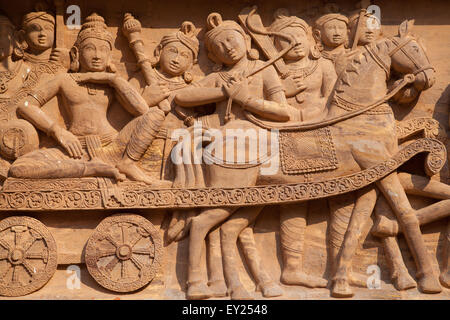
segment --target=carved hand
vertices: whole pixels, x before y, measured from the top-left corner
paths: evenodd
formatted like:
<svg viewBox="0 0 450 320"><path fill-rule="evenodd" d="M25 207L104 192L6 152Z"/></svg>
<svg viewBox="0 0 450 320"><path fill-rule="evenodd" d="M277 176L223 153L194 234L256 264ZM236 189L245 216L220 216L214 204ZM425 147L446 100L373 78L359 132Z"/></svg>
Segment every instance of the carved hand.
<svg viewBox="0 0 450 320"><path fill-rule="evenodd" d="M50 61L61 64L65 69L69 69L70 67L70 57L69 50L65 48L54 48L51 53L50 57Z"/></svg>
<svg viewBox="0 0 450 320"><path fill-rule="evenodd" d="M303 80L302 76L298 75L293 75L295 76L290 76L283 80L283 86L285 90L286 97L290 97L294 96L303 91L307 88L303 81Z"/></svg>
<svg viewBox="0 0 450 320"><path fill-rule="evenodd" d="M154 106L158 104L165 99L170 95L170 91L166 83L160 82L159 83L153 84L149 86L146 86L144 90L143 96L149 106Z"/></svg>
<svg viewBox="0 0 450 320"><path fill-rule="evenodd" d="M242 77L235 77L230 80L230 82L223 86L223 88L227 96L232 98L235 102L239 103L241 106L245 106L246 103L249 97L249 95L248 82L246 78Z"/></svg>
<svg viewBox="0 0 450 320"><path fill-rule="evenodd" d="M67 130L59 126L55 125L51 128L51 133L58 142L69 154L73 158L81 158L84 153L80 142L77 137Z"/></svg>

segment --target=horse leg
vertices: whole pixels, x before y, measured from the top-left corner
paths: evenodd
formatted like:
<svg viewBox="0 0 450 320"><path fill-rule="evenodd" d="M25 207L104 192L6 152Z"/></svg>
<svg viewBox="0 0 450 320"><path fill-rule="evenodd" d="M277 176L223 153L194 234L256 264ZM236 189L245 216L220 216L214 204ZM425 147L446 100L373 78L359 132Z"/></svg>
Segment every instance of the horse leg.
<svg viewBox="0 0 450 320"><path fill-rule="evenodd" d="M331 291L331 295L334 297L351 297L353 294L348 281L351 270L352 259L356 251L361 235L363 227L368 220L375 206L377 198L377 192L372 186L358 191L357 199L351 216L341 249L337 259L337 266L336 273L333 279L333 283Z"/></svg>
<svg viewBox="0 0 450 320"><path fill-rule="evenodd" d="M404 262L398 243L396 237L390 236L386 237L382 237L381 240L384 248L385 256L391 271L391 279L396 289L400 291L405 290L416 287L416 283L409 273Z"/></svg>
<svg viewBox="0 0 450 320"><path fill-rule="evenodd" d="M256 207L249 207L241 208L220 227L220 232L222 247L222 251L225 277L229 288L231 299L236 300L253 299L252 295L243 287L239 276L238 263L237 239L242 230L246 228L252 220L254 220L261 211L263 207L261 205Z"/></svg>
<svg viewBox="0 0 450 320"><path fill-rule="evenodd" d="M443 285L448 288L450 288L450 219L448 219L447 226L446 234L445 234L443 258L444 266L440 276L440 280Z"/></svg>
<svg viewBox="0 0 450 320"><path fill-rule="evenodd" d="M188 299L203 299L212 296L212 292L208 287L206 283L201 276L201 263L202 251L206 236L211 229L215 226L229 217L235 210L235 208L216 208L212 209L207 209L202 212L191 220L191 224L189 242L188 280L188 287L186 295Z"/></svg>
<svg viewBox="0 0 450 320"><path fill-rule="evenodd" d="M411 206L404 190L397 175L397 171L377 182L377 184L390 204L400 224L417 266L418 271L419 287L424 293L438 293L442 291L439 281L434 274L431 262L431 258L428 252L420 230L419 222L414 210Z"/></svg>
<svg viewBox="0 0 450 320"><path fill-rule="evenodd" d="M404 189L407 194L417 195L431 198L444 200L445 199L450 199L450 186L444 183L425 177L402 172L398 174L399 179Z"/></svg>
<svg viewBox="0 0 450 320"><path fill-rule="evenodd" d="M227 294L227 287L225 281L223 270L221 248L220 229L221 228L217 227L209 233L207 237L207 262L209 278L208 285L213 294L213 297L225 297Z"/></svg>
<svg viewBox="0 0 450 320"><path fill-rule="evenodd" d="M416 283L409 273L402 256L396 237L397 233L385 233L380 232L382 224L386 225L386 222L397 221L391 209L384 196L381 196L378 200L375 209L375 222L370 233L380 239L383 246L386 260L389 267L392 281L397 290L404 290L416 287ZM389 225L389 231L395 229ZM394 224L397 228L398 231L398 225ZM384 221L384 223L379 221Z"/></svg>
<svg viewBox="0 0 450 320"><path fill-rule="evenodd" d="M308 209L308 202L304 202L299 204L282 206L280 214L280 233L283 264L281 278L282 283L290 285L299 285L314 288L327 286L327 280L318 277L305 274L302 270L303 268L304 240L306 225L306 217Z"/></svg>
<svg viewBox="0 0 450 320"><path fill-rule="evenodd" d="M281 296L283 292L282 288L268 275L264 268L262 268L260 256L257 250L254 237L253 228L251 227L247 227L239 234L239 240L243 249L246 259L255 280L257 285L257 290L260 289L263 296L267 298Z"/></svg>

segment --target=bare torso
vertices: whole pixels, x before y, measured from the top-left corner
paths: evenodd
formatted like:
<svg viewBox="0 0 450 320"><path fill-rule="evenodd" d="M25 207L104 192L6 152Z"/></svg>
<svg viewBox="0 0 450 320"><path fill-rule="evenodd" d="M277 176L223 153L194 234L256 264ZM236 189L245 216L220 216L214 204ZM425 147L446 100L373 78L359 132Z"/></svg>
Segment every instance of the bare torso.
<svg viewBox="0 0 450 320"><path fill-rule="evenodd" d="M69 127L69 131L78 136L95 135L103 136L118 133L108 121L107 114L108 109L114 99L114 89L105 84L100 84L86 83L80 84L75 81L77 74L69 74L64 76L65 81L61 81L61 87L59 92L63 100L68 113L71 117Z"/></svg>

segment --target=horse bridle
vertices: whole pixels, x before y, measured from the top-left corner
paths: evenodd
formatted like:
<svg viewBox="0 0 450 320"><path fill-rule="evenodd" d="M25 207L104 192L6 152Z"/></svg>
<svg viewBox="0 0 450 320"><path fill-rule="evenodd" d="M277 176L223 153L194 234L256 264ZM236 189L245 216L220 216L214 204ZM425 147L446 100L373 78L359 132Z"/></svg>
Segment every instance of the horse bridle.
<svg viewBox="0 0 450 320"><path fill-rule="evenodd" d="M429 81L428 77L425 71L430 69L435 71L435 69L430 63L427 56L428 65L425 66L421 68L420 69L419 65L412 55L410 55L404 48L407 44L413 40L416 40L417 43L424 53L425 51L421 44L420 43L415 37L411 36L406 36L408 37L401 42L398 42L395 38L391 38L391 41L397 46L388 53L389 57L393 57L392 56L399 51L400 51L412 62L417 69L411 74L415 76L420 73L423 72L426 79L427 79L427 83Z"/></svg>

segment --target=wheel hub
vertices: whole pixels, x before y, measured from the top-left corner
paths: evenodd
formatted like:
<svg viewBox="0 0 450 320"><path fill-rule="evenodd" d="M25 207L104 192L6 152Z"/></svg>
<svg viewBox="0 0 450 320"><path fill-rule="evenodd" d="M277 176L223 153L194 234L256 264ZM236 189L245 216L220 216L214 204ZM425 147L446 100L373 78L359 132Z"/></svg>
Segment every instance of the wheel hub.
<svg viewBox="0 0 450 320"><path fill-rule="evenodd" d="M24 252L20 249L16 248L12 250L9 257L9 261L13 264L15 265L20 264L22 263L24 256Z"/></svg>
<svg viewBox="0 0 450 320"><path fill-rule="evenodd" d="M117 248L116 255L120 260L127 260L131 257L132 251L131 247L129 245L125 244L123 245L122 245Z"/></svg>

